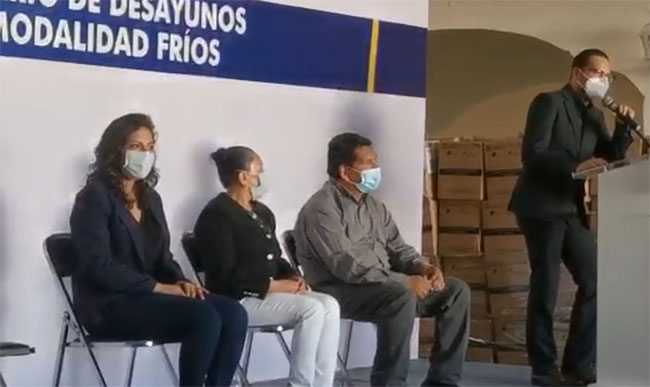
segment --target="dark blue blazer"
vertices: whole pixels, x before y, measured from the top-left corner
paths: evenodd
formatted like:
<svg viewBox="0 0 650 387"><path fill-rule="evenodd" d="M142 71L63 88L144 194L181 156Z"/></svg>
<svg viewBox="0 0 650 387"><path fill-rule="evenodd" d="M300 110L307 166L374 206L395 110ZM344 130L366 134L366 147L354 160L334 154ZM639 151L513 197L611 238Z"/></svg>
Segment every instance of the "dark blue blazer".
<svg viewBox="0 0 650 387"><path fill-rule="evenodd" d="M583 126L583 118L576 101L576 96L567 84L562 90L539 94L530 105L522 146L522 153L523 168L513 192L509 206L510 211L521 217L548 218L565 217L575 215L584 216L584 208L582 204L584 193L584 181L572 179L572 174L580 163L593 157L599 157L611 162L625 157L626 150L632 142L630 128L625 124L618 122L612 136L606 128L603 113L597 108L590 109L586 118L589 122Z"/></svg>
<svg viewBox="0 0 650 387"><path fill-rule="evenodd" d="M138 224L129 212L116 190L106 182L97 179L90 182L77 194L70 221L72 239L78 254L78 263L72 278L75 311L83 324L91 324L99 322L102 317L102 310L105 305L119 297L152 292L156 282L174 283L185 278L179 266L173 259L169 249L170 237L160 195L152 188L148 188L144 194L146 204L162 230L163 248L156 260L154 272L149 273L144 270L144 242L140 233L137 229Z"/></svg>

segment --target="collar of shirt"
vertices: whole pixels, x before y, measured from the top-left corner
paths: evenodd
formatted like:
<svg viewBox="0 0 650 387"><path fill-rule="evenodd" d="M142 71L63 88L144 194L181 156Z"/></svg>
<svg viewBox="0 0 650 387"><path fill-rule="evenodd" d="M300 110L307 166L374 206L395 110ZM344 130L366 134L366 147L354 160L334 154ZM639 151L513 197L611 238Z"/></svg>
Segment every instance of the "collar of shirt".
<svg viewBox="0 0 650 387"><path fill-rule="evenodd" d="M361 205L366 200L367 194L358 193L359 197L356 197L346 189L334 178L330 178L326 184L330 185L333 189L337 191L343 196L351 200L357 204L357 205Z"/></svg>

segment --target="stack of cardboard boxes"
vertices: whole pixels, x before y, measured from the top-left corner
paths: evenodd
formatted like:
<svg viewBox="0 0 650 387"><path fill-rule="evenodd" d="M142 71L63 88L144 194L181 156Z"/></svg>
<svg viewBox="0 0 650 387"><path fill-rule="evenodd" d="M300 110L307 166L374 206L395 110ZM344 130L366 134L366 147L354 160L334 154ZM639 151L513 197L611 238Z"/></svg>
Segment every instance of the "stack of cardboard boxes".
<svg viewBox="0 0 650 387"><path fill-rule="evenodd" d="M425 178L425 223L423 251L425 255L432 256L440 263L445 275L463 279L472 287L472 304L470 334L474 338L498 342L497 346L471 345L466 359L476 361L527 364L525 349L525 317L528 292L529 268L525 242L514 217L507 209L508 203L521 167L521 141L516 138L496 141L435 141L427 144L427 172ZM564 272L558 299L558 312L563 316L570 307L574 288L568 276ZM432 338L424 336L421 344L423 355L428 353ZM563 346L565 328L560 326L558 337L559 345ZM422 324L423 334L432 322L425 319Z"/></svg>
<svg viewBox="0 0 650 387"><path fill-rule="evenodd" d="M597 175L587 179L585 190L586 193L585 202L586 211L588 216L591 230L597 233L597 226L598 188L598 180ZM628 149L626 155L627 159L633 162L637 159L649 153L646 146L640 138L635 137L635 139ZM650 136L646 138L650 142Z"/></svg>

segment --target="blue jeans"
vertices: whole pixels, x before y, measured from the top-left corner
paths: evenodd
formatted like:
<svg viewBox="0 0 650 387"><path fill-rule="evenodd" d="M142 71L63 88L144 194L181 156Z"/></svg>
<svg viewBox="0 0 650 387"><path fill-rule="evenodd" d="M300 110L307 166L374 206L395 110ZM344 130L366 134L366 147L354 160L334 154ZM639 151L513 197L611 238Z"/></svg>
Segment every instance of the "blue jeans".
<svg viewBox="0 0 650 387"><path fill-rule="evenodd" d="M210 294L203 300L160 294L150 293L138 295L126 295L109 303L102 311L102 319L99 323L86 327L92 335L118 340L140 340L145 339L181 343L179 363L179 381L181 386L226 386L230 385L240 358L245 339L248 321L246 312L242 306L236 301L224 296Z"/></svg>

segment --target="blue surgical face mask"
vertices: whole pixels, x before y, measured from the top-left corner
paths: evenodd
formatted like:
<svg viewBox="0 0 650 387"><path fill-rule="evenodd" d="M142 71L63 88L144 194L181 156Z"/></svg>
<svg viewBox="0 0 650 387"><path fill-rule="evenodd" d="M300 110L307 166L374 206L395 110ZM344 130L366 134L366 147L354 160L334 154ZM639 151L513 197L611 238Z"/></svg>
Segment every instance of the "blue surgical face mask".
<svg viewBox="0 0 650 387"><path fill-rule="evenodd" d="M379 188L381 181L381 170L379 166L375 168L368 169L361 171L356 170L360 175L361 181L355 184L358 190L363 193L371 193L375 191Z"/></svg>
<svg viewBox="0 0 650 387"><path fill-rule="evenodd" d="M153 168L156 159L156 155L154 151L127 150L125 153L125 158L123 168L128 175L138 180L146 178Z"/></svg>
<svg viewBox="0 0 650 387"><path fill-rule="evenodd" d="M257 201L263 197L268 191L267 185L265 184L265 180L262 180L262 175L260 172L260 174L256 176L259 183L256 187L251 187L251 192L253 200Z"/></svg>

